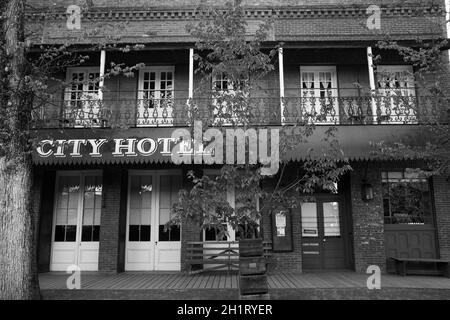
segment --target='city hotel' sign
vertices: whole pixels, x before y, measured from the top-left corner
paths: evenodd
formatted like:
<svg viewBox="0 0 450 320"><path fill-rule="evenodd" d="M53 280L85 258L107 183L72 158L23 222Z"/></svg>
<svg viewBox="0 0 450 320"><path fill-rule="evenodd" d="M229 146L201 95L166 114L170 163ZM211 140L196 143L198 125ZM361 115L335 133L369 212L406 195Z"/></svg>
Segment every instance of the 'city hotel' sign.
<svg viewBox="0 0 450 320"><path fill-rule="evenodd" d="M42 139L36 148L36 153L39 158L88 158L92 159L99 158L163 157L169 157L174 164L247 164L255 164L259 163L263 166L261 173L265 175L273 175L278 172L279 164L279 129L249 129L245 131L241 129L230 129L222 130L215 128L210 128L203 133L201 122L195 122L192 138L191 131L185 128L173 129L170 136L157 137L147 136L142 137L108 138L90 138ZM153 133L160 132L154 129Z"/></svg>

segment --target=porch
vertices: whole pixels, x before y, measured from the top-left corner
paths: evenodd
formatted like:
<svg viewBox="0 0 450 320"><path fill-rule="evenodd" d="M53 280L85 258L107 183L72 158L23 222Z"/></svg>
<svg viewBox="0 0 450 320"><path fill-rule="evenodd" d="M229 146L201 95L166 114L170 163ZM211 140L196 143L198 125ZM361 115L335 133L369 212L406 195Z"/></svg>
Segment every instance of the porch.
<svg viewBox="0 0 450 320"><path fill-rule="evenodd" d="M70 274L60 273L43 273L39 276L41 292L43 299L166 299L172 300L191 299L231 300L239 298L238 285L238 274L233 272L213 272L191 275L183 273L159 272L127 272L115 274L93 273L81 273L81 290L68 290L65 284ZM351 271L334 271L319 273L297 273L279 272L268 274L269 291L271 299L388 299L450 299L450 279L431 276L415 276L401 277L396 275L386 274L381 275L381 290L369 290L366 285L369 275L356 273Z"/></svg>

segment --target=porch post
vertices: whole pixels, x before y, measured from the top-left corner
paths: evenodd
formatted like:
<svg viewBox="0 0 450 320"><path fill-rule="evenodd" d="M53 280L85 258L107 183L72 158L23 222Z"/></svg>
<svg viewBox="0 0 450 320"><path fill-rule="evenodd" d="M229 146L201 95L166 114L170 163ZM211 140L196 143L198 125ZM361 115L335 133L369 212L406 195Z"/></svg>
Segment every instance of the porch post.
<svg viewBox="0 0 450 320"><path fill-rule="evenodd" d="M372 47L367 47L367 57L368 65L369 77L369 81L371 93L371 111L372 109L373 122L376 123L377 121L377 111L376 102L374 97L376 93L375 75L374 73L373 58Z"/></svg>
<svg viewBox="0 0 450 320"><path fill-rule="evenodd" d="M280 97L280 101L281 111L280 109L281 115L281 122L283 123L285 122L284 113L284 100L285 94L284 73L284 63L283 52L283 48L280 47L278 50L279 70L279 79Z"/></svg>
<svg viewBox="0 0 450 320"><path fill-rule="evenodd" d="M106 56L106 52L105 50L101 50L100 57L100 70L99 75L100 73L99 89L98 94L99 100L103 100L103 92L104 80L105 72Z"/></svg>
<svg viewBox="0 0 450 320"><path fill-rule="evenodd" d="M192 99L193 97L193 91L194 73L194 50L195 49L191 48L189 50L189 89L188 96L189 94L189 99Z"/></svg>
<svg viewBox="0 0 450 320"><path fill-rule="evenodd" d="M447 39L450 39L450 0L445 0L446 16L446 25L447 35ZM450 63L450 50L447 50L449 61Z"/></svg>

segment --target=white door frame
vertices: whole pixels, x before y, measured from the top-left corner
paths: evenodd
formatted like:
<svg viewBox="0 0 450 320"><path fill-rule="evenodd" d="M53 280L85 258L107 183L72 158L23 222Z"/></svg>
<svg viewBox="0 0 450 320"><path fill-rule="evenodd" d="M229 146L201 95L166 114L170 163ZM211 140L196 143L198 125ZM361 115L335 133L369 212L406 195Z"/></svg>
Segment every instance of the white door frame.
<svg viewBox="0 0 450 320"><path fill-rule="evenodd" d="M78 171L57 171L55 178L54 203L53 207L52 230L50 271L66 271L69 265L76 265L81 268L82 271L98 271L98 260L99 242L86 242L84 245L81 240L84 203L84 198L85 176L99 176L102 178L102 170L80 170ZM80 177L80 191L78 195L77 214L77 225L75 242L65 243L67 242L55 242L56 219L58 198L59 178L65 176ZM73 255L73 260L70 262L53 262L58 251L68 251L66 250L74 250ZM96 257L94 262L88 262L84 263L80 261L82 251L92 251ZM69 244L73 246L73 248L69 249Z"/></svg>
<svg viewBox="0 0 450 320"><path fill-rule="evenodd" d="M126 232L125 255L125 270L140 270L144 271L161 270L168 270L179 271L181 268L181 233L180 236L180 241L159 242L159 231L160 185L160 177L168 175L181 176L183 171L177 168L172 170L128 170L127 205ZM129 242L129 223L131 180L132 176L143 176L141 175L152 176L151 214L150 221L151 225L150 234L150 241L141 244L141 242ZM135 263L129 261L130 257L129 251L143 252L149 255L147 261ZM170 262L161 261L161 255L164 251L168 252L170 251L179 258L177 262L169 261ZM180 225L180 234L182 231Z"/></svg>

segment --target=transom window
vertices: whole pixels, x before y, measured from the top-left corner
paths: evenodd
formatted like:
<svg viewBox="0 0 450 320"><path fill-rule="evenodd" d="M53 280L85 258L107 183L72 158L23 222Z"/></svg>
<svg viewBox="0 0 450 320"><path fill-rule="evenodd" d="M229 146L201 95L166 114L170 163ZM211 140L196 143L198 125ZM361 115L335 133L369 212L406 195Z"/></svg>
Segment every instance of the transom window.
<svg viewBox="0 0 450 320"><path fill-rule="evenodd" d="M428 179L420 177L417 173L408 173L405 171L386 171L382 173L382 184L383 200L384 218L385 224L400 224L417 225L432 224L432 212L430 186Z"/></svg>

